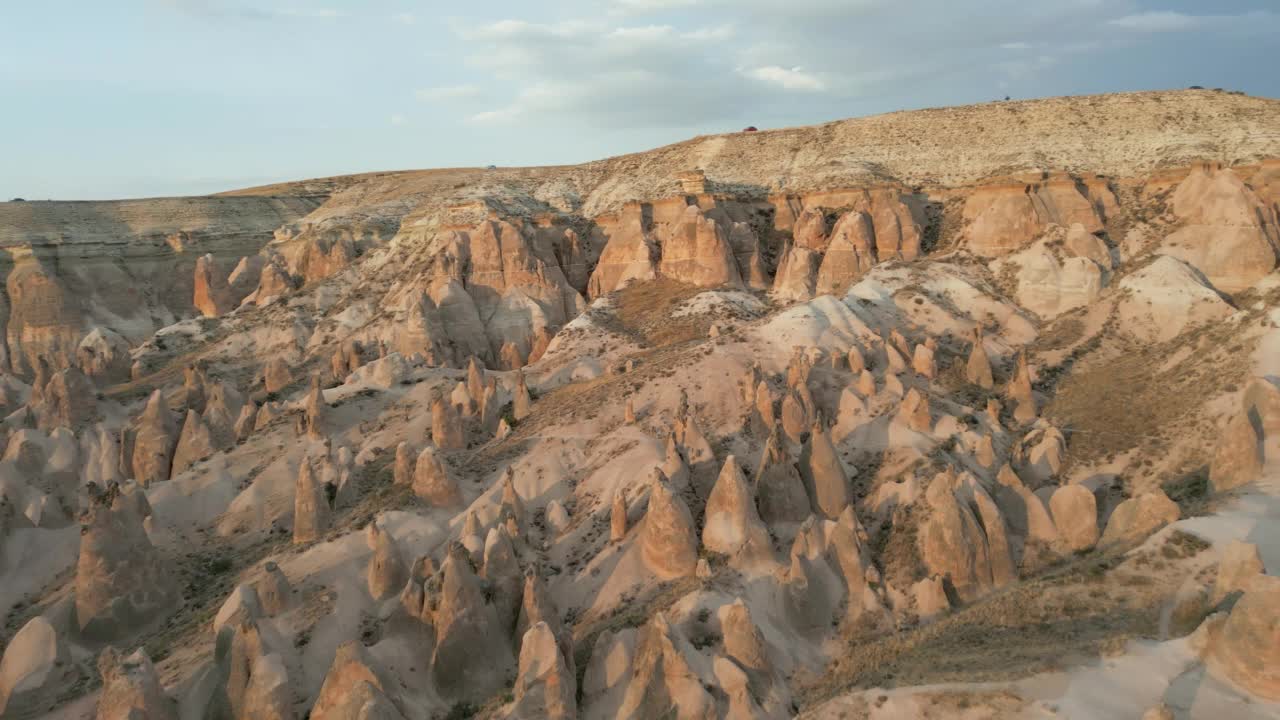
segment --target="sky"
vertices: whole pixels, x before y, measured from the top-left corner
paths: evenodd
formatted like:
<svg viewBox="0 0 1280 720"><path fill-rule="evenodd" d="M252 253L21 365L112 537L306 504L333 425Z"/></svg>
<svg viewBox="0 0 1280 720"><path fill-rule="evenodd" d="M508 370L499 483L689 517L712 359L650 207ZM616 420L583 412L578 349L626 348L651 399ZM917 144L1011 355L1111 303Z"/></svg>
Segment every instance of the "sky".
<svg viewBox="0 0 1280 720"><path fill-rule="evenodd" d="M1270 0L495 0L447 3L404 0L0 0L0 199L99 199L199 194L272 182L366 171L437 167L576 163L668 144L697 134L807 124L895 110L1058 95L1206 86L1279 98L1280 1Z"/></svg>

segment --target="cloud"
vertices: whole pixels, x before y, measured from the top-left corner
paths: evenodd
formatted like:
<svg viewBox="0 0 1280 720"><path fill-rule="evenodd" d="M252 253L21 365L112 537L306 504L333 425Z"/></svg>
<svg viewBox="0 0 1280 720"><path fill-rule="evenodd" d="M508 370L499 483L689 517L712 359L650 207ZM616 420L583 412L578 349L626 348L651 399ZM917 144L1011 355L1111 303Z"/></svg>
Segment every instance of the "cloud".
<svg viewBox="0 0 1280 720"><path fill-rule="evenodd" d="M423 101L432 102L449 101L477 97L482 93L477 85L466 84L468 85L447 86L428 88L418 90L414 93L416 98Z"/></svg>
<svg viewBox="0 0 1280 720"><path fill-rule="evenodd" d="M398 113L394 113L389 117L390 124L394 126L403 126L408 124L409 120L405 115Z"/></svg>
<svg viewBox="0 0 1280 720"><path fill-rule="evenodd" d="M618 10L628 13L642 13L655 12L692 7L698 4L698 0L615 0L615 4Z"/></svg>
<svg viewBox="0 0 1280 720"><path fill-rule="evenodd" d="M788 69L774 65L745 70L746 76L781 87L787 90L814 91L823 91L826 87L822 80L798 67Z"/></svg>
<svg viewBox="0 0 1280 720"><path fill-rule="evenodd" d="M412 25L416 23L416 17L413 13L405 12L393 16L392 19L396 22L403 25Z"/></svg>
<svg viewBox="0 0 1280 720"><path fill-rule="evenodd" d="M1202 18L1171 11L1151 11L1121 17L1108 21L1108 25L1115 27L1137 32L1170 32L1191 30L1199 26L1202 22Z"/></svg>
<svg viewBox="0 0 1280 720"><path fill-rule="evenodd" d="M161 0L161 4L188 14L213 18L248 20L315 19L332 19L343 17L345 13L332 8L294 7L268 7L225 0Z"/></svg>
<svg viewBox="0 0 1280 720"><path fill-rule="evenodd" d="M1005 50L1027 50L1032 48L1032 45L1026 42L1019 41L1017 42L1010 42L1002 43L999 47Z"/></svg>

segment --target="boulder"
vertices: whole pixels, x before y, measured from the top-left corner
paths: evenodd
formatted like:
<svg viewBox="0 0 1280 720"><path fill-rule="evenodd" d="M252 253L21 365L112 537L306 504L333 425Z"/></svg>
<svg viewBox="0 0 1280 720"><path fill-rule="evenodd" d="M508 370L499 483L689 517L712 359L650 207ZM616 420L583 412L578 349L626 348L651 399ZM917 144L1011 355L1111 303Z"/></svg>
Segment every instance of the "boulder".
<svg viewBox="0 0 1280 720"><path fill-rule="evenodd" d="M1280 701L1280 577L1258 576L1246 588L1244 594L1231 610L1218 636L1209 648L1206 661L1211 674L1264 699L1272 701Z"/></svg>
<svg viewBox="0 0 1280 720"><path fill-rule="evenodd" d="M1079 483L1060 487L1054 491L1049 503L1050 510L1054 524L1067 550L1074 552L1089 549L1097 542L1099 535L1096 500L1093 493Z"/></svg>
<svg viewBox="0 0 1280 720"><path fill-rule="evenodd" d="M1156 489L1121 502L1113 511L1108 521L1104 532L1098 544L1103 547L1118 543L1131 544L1138 543L1170 523L1176 522L1180 517L1180 509L1162 490Z"/></svg>
<svg viewBox="0 0 1280 720"><path fill-rule="evenodd" d="M1233 539L1224 549L1222 558L1219 563L1217 575L1210 600L1215 605L1232 592L1246 590L1255 578L1264 574L1265 570L1257 545Z"/></svg>
<svg viewBox="0 0 1280 720"><path fill-rule="evenodd" d="M108 328L95 327L79 343L76 354L77 365L83 373L98 383L104 385L112 384L129 380L132 362L129 343L123 336Z"/></svg>
<svg viewBox="0 0 1280 720"><path fill-rule="evenodd" d="M1209 480L1214 492L1224 492L1261 479L1264 460L1264 438L1250 415L1250 409L1246 407L1232 415L1224 429L1210 464Z"/></svg>

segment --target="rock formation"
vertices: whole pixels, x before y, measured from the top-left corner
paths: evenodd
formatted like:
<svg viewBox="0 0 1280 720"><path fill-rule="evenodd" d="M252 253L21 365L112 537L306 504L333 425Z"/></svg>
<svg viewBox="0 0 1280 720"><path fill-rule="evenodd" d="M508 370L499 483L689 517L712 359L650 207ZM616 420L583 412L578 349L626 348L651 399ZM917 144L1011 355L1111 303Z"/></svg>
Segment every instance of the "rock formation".
<svg viewBox="0 0 1280 720"><path fill-rule="evenodd" d="M811 505L816 512L828 518L836 518L851 501L849 481L827 431L816 422L810 429L809 437L800 456L799 467Z"/></svg>
<svg viewBox="0 0 1280 720"><path fill-rule="evenodd" d="M293 528L293 543L313 542L322 538L329 528L332 510L328 493L325 487L315 476L310 460L304 457L298 471L295 489Z"/></svg>
<svg viewBox="0 0 1280 720"><path fill-rule="evenodd" d="M177 436L172 417L160 390L155 390L150 396L133 432L131 467L134 478L144 486L169 479Z"/></svg>
<svg viewBox="0 0 1280 720"><path fill-rule="evenodd" d="M662 471L654 469L648 483L649 493L648 508L639 528L639 540L642 557L647 568L663 580L693 575L697 561L697 541L693 521L687 506L679 497L673 494Z"/></svg>
<svg viewBox="0 0 1280 720"><path fill-rule="evenodd" d="M1207 655L1207 664L1213 674L1268 700L1280 700L1280 577L1260 576L1252 581L1231 611Z"/></svg>
<svg viewBox="0 0 1280 720"><path fill-rule="evenodd" d="M1049 505L1054 524L1067 549L1074 552L1088 549L1096 543L1099 536L1096 501L1092 492L1080 485L1066 485L1055 490L1050 500Z"/></svg>
<svg viewBox="0 0 1280 720"><path fill-rule="evenodd" d="M368 525L366 530L368 546L373 552L370 558L367 572L368 588L371 596L376 600L381 600L399 592L404 586L407 576L407 570L394 538L375 520Z"/></svg>
<svg viewBox="0 0 1280 720"><path fill-rule="evenodd" d="M730 454L725 461L716 483L707 499L702 535L702 544L707 550L725 555L745 563L751 563L772 558L772 549L768 529L761 520L756 508L754 493L750 489L734 456Z"/></svg>
<svg viewBox="0 0 1280 720"><path fill-rule="evenodd" d="M417 457L413 474L412 486L414 494L433 507L452 508L460 505L463 500L460 489L449 473L434 447L427 446Z"/></svg>
<svg viewBox="0 0 1280 720"><path fill-rule="evenodd" d="M176 720L177 714L173 701L163 693L156 670L147 654L141 648L123 659L115 648L109 647L103 651L98 660L98 666L102 679L102 692L98 701L96 717L100 720L119 720L123 718L145 718L149 720Z"/></svg>
<svg viewBox="0 0 1280 720"><path fill-rule="evenodd" d="M433 678L440 695L451 700L482 700L506 685L515 669L515 661L510 649L510 633L501 629L496 611L486 600L481 584L460 545L451 545L441 568L442 579L439 594L439 604L433 615L437 636L432 665Z"/></svg>
<svg viewBox="0 0 1280 720"><path fill-rule="evenodd" d="M139 491L122 495L118 487L114 486L92 500L81 520L80 548L75 577L75 611L80 634L95 641L112 641L128 637L170 613L180 603L176 579L168 562L152 544L143 526L144 518L135 501L146 502Z"/></svg>
<svg viewBox="0 0 1280 720"><path fill-rule="evenodd" d="M1157 489L1129 499L1121 503L1113 510L1098 545L1103 547L1118 543L1137 543L1166 525L1177 521L1181 514L1179 508L1163 491Z"/></svg>

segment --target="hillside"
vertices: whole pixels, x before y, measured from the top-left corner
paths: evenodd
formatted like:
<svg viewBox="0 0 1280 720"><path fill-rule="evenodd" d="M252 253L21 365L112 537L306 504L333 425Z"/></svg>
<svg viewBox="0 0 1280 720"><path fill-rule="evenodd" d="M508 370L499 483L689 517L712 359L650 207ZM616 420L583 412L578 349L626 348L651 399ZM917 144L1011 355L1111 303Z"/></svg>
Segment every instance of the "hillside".
<svg viewBox="0 0 1280 720"><path fill-rule="evenodd" d="M1280 102L1211 90L1043 99L897 113L800 128L712 136L577 166L397 171L314 179L193 198L0 205L5 350L0 366L0 717L22 719L668 718L1244 718L1280 718L1280 111Z"/></svg>

